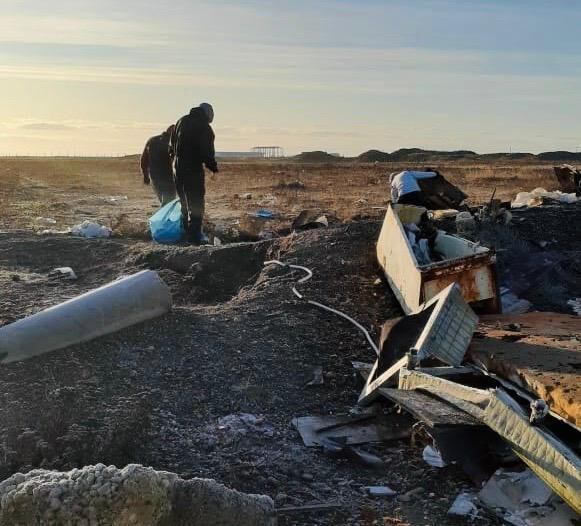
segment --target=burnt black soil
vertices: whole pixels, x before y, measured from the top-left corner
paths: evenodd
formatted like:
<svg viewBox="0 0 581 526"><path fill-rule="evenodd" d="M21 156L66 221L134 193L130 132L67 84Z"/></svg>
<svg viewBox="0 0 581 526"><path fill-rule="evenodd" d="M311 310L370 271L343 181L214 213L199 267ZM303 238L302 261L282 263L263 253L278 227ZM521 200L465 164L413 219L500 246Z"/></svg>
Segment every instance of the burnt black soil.
<svg viewBox="0 0 581 526"><path fill-rule="evenodd" d="M496 248L500 284L509 288L517 295L531 302L536 310L574 314L567 302L581 296L581 204L569 205L536 207L513 212L513 219L509 225L500 225L482 224L474 239L489 247ZM448 231L454 231L455 225L447 220L444 226Z"/></svg>
<svg viewBox="0 0 581 526"><path fill-rule="evenodd" d="M298 301L289 288L300 275L274 266L265 268L263 262L272 258L307 266L315 272L313 280L300 287L306 295L350 314L374 332L384 320L402 314L391 292L384 283L376 284L375 244L381 223L365 221L337 228L311 231L275 241L202 248L166 247L130 240L88 240L20 234L0 236L0 323L4 324L143 268L155 268L171 288L176 303L170 315L94 341L0 368L0 480L12 473L38 467L64 470L100 462L121 466L134 462L176 472L185 477L200 476L215 479L240 490L271 495L279 506L332 502L345 506L338 512L281 518L280 524L382 524L382 517L397 517L414 525L447 525L446 510L463 486L470 484L456 466L438 470L423 463L420 446L405 440L369 450L381 455L387 465L381 469L365 468L354 461L329 458L319 451L306 448L290 424L292 417L346 413L354 406L361 388L351 366L352 359L371 363L375 356L362 335L347 322ZM263 416L273 433L252 432L242 435L217 429L217 418L241 411ZM398 492L400 497L375 501L364 496L363 486L386 484ZM71 266L80 278L71 282L47 276L55 266ZM324 386L306 387L315 366L324 368Z"/></svg>

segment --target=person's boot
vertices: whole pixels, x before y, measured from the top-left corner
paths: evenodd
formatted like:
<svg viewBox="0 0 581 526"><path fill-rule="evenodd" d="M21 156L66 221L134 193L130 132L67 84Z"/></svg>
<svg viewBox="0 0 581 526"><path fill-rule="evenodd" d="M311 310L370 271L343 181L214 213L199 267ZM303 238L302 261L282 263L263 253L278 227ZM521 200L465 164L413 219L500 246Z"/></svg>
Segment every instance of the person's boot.
<svg viewBox="0 0 581 526"><path fill-rule="evenodd" d="M205 245L209 243L209 239L204 232L200 229L201 230L193 230L188 232L187 239L190 242L195 245Z"/></svg>

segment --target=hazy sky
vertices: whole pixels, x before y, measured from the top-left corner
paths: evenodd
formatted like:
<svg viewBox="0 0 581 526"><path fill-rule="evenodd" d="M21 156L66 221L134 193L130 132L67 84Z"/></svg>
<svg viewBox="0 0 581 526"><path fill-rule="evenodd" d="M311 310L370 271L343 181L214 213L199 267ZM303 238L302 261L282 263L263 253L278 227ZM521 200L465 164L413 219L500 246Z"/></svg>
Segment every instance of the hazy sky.
<svg viewBox="0 0 581 526"><path fill-rule="evenodd" d="M279 144L289 153L318 149L353 155L372 147L389 151L402 147L496 151L581 150L581 1L563 0L287 0L279 1L115 0L0 0L0 154L111 154L138 153L149 136L160 131L203 100L214 104L217 149L241 151L260 144Z"/></svg>

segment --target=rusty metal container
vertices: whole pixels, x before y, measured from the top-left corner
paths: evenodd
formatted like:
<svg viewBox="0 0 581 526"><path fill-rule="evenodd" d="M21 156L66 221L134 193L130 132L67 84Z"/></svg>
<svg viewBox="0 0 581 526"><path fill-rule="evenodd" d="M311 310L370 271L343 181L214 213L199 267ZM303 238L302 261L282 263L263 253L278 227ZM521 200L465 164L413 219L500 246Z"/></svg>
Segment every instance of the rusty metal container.
<svg viewBox="0 0 581 526"><path fill-rule="evenodd" d="M479 313L499 313L501 308L496 269L496 256L493 251L462 238L439 231L436 240L436 250L446 256L445 260L424 265L418 264L402 223L417 222L422 210L417 207L399 206L397 211L389 204L377 245L377 258L392 289L406 314L416 311L421 304L430 300L452 283L457 283L461 289L464 299Z"/></svg>

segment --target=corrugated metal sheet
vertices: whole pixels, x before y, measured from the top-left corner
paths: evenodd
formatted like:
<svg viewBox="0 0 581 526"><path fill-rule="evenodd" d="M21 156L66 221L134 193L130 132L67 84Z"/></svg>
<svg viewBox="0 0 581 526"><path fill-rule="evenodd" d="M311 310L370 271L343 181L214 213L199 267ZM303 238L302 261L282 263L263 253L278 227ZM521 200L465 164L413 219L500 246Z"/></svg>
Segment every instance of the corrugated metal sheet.
<svg viewBox="0 0 581 526"><path fill-rule="evenodd" d="M513 449L528 466L577 512L581 514L581 459L569 448L551 434L540 427L530 425L528 416L512 398L500 389L493 393L490 402L484 413L484 422L506 440L511 443Z"/></svg>

